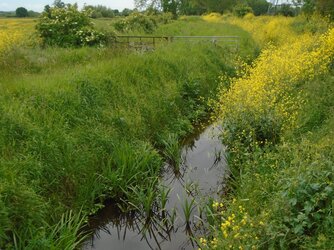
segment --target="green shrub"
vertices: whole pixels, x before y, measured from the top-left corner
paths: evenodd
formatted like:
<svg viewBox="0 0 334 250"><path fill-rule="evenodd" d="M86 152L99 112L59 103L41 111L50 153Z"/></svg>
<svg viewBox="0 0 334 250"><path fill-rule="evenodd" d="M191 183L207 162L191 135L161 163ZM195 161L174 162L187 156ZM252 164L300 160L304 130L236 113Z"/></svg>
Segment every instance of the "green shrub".
<svg viewBox="0 0 334 250"><path fill-rule="evenodd" d="M236 5L233 10L234 14L239 17L243 17L244 16L248 13L252 13L253 12L252 8L247 5L241 4L237 5Z"/></svg>
<svg viewBox="0 0 334 250"><path fill-rule="evenodd" d="M89 17L91 13L87 10L79 11L77 5L68 4L63 7L56 7L47 8L42 14L36 27L43 44L48 45L64 47L77 47L84 46L101 45L105 43L107 39L106 35L95 30Z"/></svg>
<svg viewBox="0 0 334 250"><path fill-rule="evenodd" d="M174 17L172 13L168 12L167 13L163 13L159 15L156 16L156 19L158 23L165 24L171 23Z"/></svg>
<svg viewBox="0 0 334 250"><path fill-rule="evenodd" d="M157 27L157 23L156 19L152 16L146 15L139 13L134 13L125 18L120 20L114 24L115 29L120 32L126 32L138 30L139 31L143 31L146 33L153 33L153 32Z"/></svg>
<svg viewBox="0 0 334 250"><path fill-rule="evenodd" d="M157 28L159 24L166 24L170 23L173 19L173 15L170 13L157 14L153 15L134 12L128 16L114 23L114 27L117 31L125 33L126 32L137 31L147 33L153 33Z"/></svg>

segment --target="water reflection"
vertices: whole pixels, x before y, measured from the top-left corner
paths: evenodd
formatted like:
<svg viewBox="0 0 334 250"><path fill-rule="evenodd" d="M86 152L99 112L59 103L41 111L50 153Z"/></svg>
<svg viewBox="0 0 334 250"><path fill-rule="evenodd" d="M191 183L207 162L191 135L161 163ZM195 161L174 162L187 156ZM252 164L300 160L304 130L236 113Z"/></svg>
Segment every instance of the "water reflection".
<svg viewBox="0 0 334 250"><path fill-rule="evenodd" d="M103 250L112 249L134 249L138 250L157 249L193 249L197 247L193 238L205 234L203 224L204 214L201 210L199 204L204 204L209 196L214 198L221 194L224 188L223 181L224 175L227 174L224 156L224 149L217 135L219 134L219 128L215 127L210 127L185 141L182 153L182 163L179 172L175 173L173 168L167 165L165 167L160 182L162 186L168 194L168 199L164 203L162 199L155 201L150 211L145 213L137 211L124 212L114 203L109 204L96 215L90 219L90 228L94 229L94 233L90 240L85 243L84 250L93 249ZM150 216L146 216L149 212Z"/></svg>

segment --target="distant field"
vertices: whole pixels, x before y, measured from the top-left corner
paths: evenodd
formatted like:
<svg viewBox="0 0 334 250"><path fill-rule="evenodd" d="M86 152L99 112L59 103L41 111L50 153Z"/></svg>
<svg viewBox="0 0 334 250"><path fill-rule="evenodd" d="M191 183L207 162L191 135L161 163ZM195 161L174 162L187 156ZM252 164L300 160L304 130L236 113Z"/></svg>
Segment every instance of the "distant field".
<svg viewBox="0 0 334 250"><path fill-rule="evenodd" d="M28 35L32 35L35 31L35 26L38 20L37 18L6 18L0 17L0 32L2 31L11 32L15 31L16 32L21 32L21 34ZM99 19L93 20L94 23L98 29L109 30L113 29L112 28L112 24L117 20L117 18L115 19Z"/></svg>
<svg viewBox="0 0 334 250"><path fill-rule="evenodd" d="M28 18L0 18L0 30L4 31L20 31L25 34L31 34L33 31L34 33L34 27L36 23L36 19Z"/></svg>
<svg viewBox="0 0 334 250"><path fill-rule="evenodd" d="M168 24L159 26L154 32L153 35L169 35L167 36L180 35L188 36L195 35L204 35L209 36L226 35L224 36L233 35L244 36L245 32L241 29L238 29L233 25L226 23L223 25L220 23L212 23L208 25L199 18L197 17L185 17L176 22L172 22ZM20 32L25 35L32 35L35 31L35 26L38 19L34 18L0 18L0 31L11 32ZM114 18L110 19L104 18L106 19L94 19L93 22L97 29L101 30L110 31L114 30L113 26L115 22L119 20L119 18ZM135 34L139 32L134 31L130 34Z"/></svg>
<svg viewBox="0 0 334 250"><path fill-rule="evenodd" d="M19 18L0 18L0 58L7 51L13 47L11 46L17 46L28 43L38 37L34 34L35 30L34 27L37 19Z"/></svg>

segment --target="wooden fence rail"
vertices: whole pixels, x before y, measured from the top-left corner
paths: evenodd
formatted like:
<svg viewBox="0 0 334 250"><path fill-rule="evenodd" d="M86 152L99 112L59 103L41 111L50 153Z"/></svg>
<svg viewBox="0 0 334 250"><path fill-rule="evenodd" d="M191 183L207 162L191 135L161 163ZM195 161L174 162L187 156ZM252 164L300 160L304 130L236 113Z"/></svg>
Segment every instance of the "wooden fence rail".
<svg viewBox="0 0 334 250"><path fill-rule="evenodd" d="M233 47L237 49L241 39L237 36L150 36L128 35L121 35L115 37L113 42L117 45L125 46L129 48L149 50L153 50L157 46L165 43L169 43L178 41L193 42L211 42L217 45L225 44L224 45Z"/></svg>

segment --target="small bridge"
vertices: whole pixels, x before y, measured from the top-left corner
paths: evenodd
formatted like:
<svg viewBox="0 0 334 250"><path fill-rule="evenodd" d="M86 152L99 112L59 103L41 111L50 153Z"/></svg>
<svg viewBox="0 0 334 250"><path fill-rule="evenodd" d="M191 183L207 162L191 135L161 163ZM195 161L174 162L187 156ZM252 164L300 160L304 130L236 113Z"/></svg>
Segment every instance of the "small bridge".
<svg viewBox="0 0 334 250"><path fill-rule="evenodd" d="M191 42L210 42L216 45L221 45L238 49L240 41L240 37L236 36L150 36L128 35L121 35L115 37L113 43L116 45L126 47L130 49L143 50L154 50L158 46L163 44L170 43L178 41Z"/></svg>

